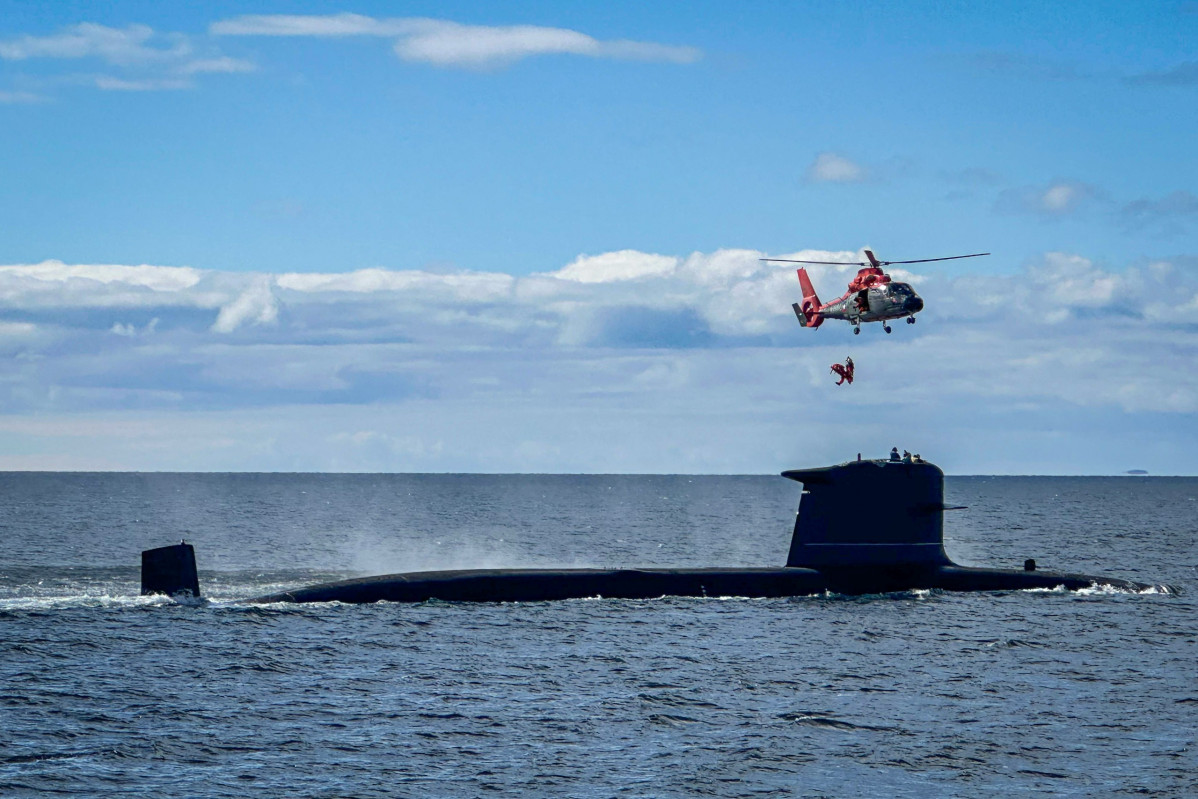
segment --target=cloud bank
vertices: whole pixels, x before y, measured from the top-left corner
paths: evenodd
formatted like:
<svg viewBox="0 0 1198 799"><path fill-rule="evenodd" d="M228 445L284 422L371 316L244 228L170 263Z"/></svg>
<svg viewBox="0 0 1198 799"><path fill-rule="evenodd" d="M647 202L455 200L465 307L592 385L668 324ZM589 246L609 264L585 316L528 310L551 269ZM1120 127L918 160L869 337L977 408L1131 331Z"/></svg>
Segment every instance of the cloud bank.
<svg viewBox="0 0 1198 799"><path fill-rule="evenodd" d="M729 250L674 256L626 250L579 257L556 271L522 276L467 270L446 273L380 268L344 273L229 273L170 266L42 263L0 266L0 344L11 366L0 380L0 464L9 468L70 468L291 470L762 472L902 447L921 450L957 472L1104 472L1194 464L1198 374L1188 367L1198 354L1198 260L1181 258L1112 269L1075 254L1049 253L1011 277L898 271L929 303L915 326L899 325L890 337L872 325L857 337L833 322L816 331L799 329L789 307L799 294L792 268L761 262L757 251ZM812 266L811 275L824 300L839 295L856 266ZM827 366L848 354L857 362L859 380L849 391L832 386ZM780 257L856 261L860 253L801 250Z"/></svg>

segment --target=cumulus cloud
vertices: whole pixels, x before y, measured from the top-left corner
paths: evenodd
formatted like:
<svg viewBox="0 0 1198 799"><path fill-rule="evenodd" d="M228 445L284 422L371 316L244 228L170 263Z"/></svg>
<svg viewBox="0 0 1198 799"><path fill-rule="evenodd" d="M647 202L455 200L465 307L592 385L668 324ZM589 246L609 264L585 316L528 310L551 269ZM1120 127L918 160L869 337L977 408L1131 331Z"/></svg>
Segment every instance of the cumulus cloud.
<svg viewBox="0 0 1198 799"><path fill-rule="evenodd" d="M203 74L248 72L256 68L251 62L223 55L209 47L199 50L191 37L177 33L160 33L145 25L133 24L123 28L115 28L93 23L81 23L47 36L26 36L0 41L0 60L19 61L34 59L77 61L92 60L120 70L116 75L77 76L76 81L85 81L103 90L172 90L192 87L192 77Z"/></svg>
<svg viewBox="0 0 1198 799"><path fill-rule="evenodd" d="M676 269L680 260L674 257L643 253L631 249L594 256L581 255L561 270L551 273L553 277L584 283L602 283L668 275Z"/></svg>
<svg viewBox="0 0 1198 799"><path fill-rule="evenodd" d="M962 321L971 320L989 323L1008 323L1045 333L1059 328L1062 323L1105 318L1110 322L1120 319L1165 321L1158 316L1160 298L1165 294L1183 302L1198 294L1198 284L1181 276L1165 261L1119 271L1104 269L1089 259L1075 254L1050 252L1026 266L1020 275L1005 278L987 277L985 293L980 293L973 278L958 278L944 287L950 294L949 300L936 312Z"/></svg>
<svg viewBox="0 0 1198 799"><path fill-rule="evenodd" d="M62 430L101 413L125 426L153 423L153 433L106 437L87 425L106 458L124 451L124 461L89 461L94 468L171 468L171 447L151 452L134 444L184 424L247 443L225 450L186 439L211 468L367 468L362 451L372 452L369 468L429 470L758 471L835 459L869 448L873 427L896 429L976 464L986 442L1004 453L1022 435L1021 459L1037 455L1037 432L1053 425L1078 453L1100 432L1165 413L1178 419L1159 429L1184 429L1198 412L1198 374L1185 367L1198 355L1198 260L1174 258L1112 267L1073 253L1048 253L1014 273L948 277L931 264L891 275L914 284L928 305L915 326L900 325L890 337L871 325L859 337L832 321L815 331L799 328L789 307L799 293L792 265L763 263L761 251L728 249L682 256L625 251L584 255L552 272L519 276L497 272L370 269L346 273L230 273L171 266L43 264L0 266L0 347L11 365L0 382L0 435L32 435L31 420L54 418ZM843 262L809 267L824 300L841 294L861 253L808 249L774 256ZM859 378L850 391L834 390L826 370L848 353L857 361ZM38 441L62 441L62 459L82 451L79 438L60 438L47 426ZM1163 453L1188 446L1169 433L1158 442ZM992 461L975 469L1004 470L1006 462Z"/></svg>
<svg viewBox="0 0 1198 799"><path fill-rule="evenodd" d="M0 302L26 308L38 306L53 307L113 307L164 303L209 306L213 304L213 296L204 290L185 292L201 283L202 273L192 268L144 265L82 264L69 265L57 260L49 260L36 264L21 264L0 266Z"/></svg>
<svg viewBox="0 0 1198 799"><path fill-rule="evenodd" d="M830 152L819 153L806 172L806 180L810 182L826 182L847 183L860 182L866 179L868 173L863 167L843 156Z"/></svg>
<svg viewBox="0 0 1198 799"><path fill-rule="evenodd" d="M287 273L279 275L276 281L281 288L307 293L346 292L360 294L386 292L402 293L409 296L447 294L453 299L464 301L483 301L500 299L512 290L515 279L507 274L468 272L439 274L416 270L391 270L372 268L343 273Z"/></svg>
<svg viewBox="0 0 1198 799"><path fill-rule="evenodd" d="M288 15L248 15L218 22L209 27L214 35L260 36L343 37L357 36L389 38L393 40L393 50L400 59L446 67L483 68L501 66L533 56L563 54L599 58L686 64L699 60L702 54L697 48L626 40L599 40L575 30L531 25L490 26L468 25L446 20L423 18L402 18L380 19L349 13L322 16Z"/></svg>

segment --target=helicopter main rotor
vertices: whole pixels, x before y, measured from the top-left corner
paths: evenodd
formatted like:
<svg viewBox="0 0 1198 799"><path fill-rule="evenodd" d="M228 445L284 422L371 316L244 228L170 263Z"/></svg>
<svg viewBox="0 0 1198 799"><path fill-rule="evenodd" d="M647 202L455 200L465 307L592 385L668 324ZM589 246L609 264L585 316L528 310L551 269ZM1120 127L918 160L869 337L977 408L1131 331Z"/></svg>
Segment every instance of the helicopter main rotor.
<svg viewBox="0 0 1198 799"><path fill-rule="evenodd" d="M831 265L854 265L864 267L872 266L879 267L895 264L908 264L952 260L990 255L991 252L924 259L883 261L873 258L873 253L869 250L864 250L871 261L865 262L824 261L769 258L761 258L760 261L769 262L778 262Z"/></svg>

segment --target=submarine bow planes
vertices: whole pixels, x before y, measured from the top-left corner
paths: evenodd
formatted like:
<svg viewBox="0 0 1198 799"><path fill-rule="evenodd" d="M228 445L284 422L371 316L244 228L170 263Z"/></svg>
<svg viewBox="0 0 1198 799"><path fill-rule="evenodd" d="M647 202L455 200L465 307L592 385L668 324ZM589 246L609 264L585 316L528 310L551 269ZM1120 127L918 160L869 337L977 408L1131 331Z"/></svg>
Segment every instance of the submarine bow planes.
<svg viewBox="0 0 1198 799"><path fill-rule="evenodd" d="M783 567L741 568L496 569L415 572L360 578L289 590L243 601L253 603L345 602L349 603L449 601L460 602L511 602L591 598L646 599L667 596L764 598L834 594L857 595L932 589L947 591L999 591L1059 588L1074 590L1100 585L1131 591L1174 589L1115 578L1040 571L1029 558L1021 570L960 566L949 559L943 547L943 513L954 508L944 505L943 471L927 461L893 458L889 460L859 460L828 467L784 471L782 476L804 484L786 563ZM193 545L181 543L142 552L142 594L200 597Z"/></svg>

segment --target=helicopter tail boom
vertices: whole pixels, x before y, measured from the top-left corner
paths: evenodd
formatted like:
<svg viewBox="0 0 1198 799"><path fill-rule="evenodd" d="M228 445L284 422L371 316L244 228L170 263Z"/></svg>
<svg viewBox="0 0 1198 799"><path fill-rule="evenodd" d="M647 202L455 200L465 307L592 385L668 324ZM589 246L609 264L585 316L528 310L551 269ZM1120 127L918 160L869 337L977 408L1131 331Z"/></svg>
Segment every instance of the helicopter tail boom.
<svg viewBox="0 0 1198 799"><path fill-rule="evenodd" d="M821 303L807 274L805 268L798 268L797 273L803 296L802 302L793 305L796 314L799 318L800 324L804 327L818 327L823 322L823 318L819 311Z"/></svg>

